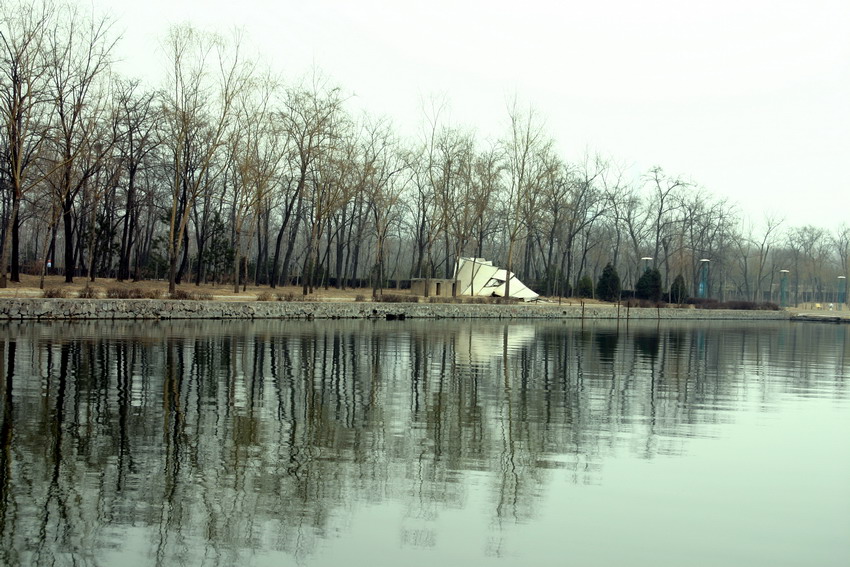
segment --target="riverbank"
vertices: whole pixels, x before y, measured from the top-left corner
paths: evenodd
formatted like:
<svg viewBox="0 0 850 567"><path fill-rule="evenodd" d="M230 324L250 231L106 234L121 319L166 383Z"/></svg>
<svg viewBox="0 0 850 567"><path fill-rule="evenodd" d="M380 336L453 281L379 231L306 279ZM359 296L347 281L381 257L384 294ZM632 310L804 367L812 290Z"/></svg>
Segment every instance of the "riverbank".
<svg viewBox="0 0 850 567"><path fill-rule="evenodd" d="M829 322L850 322L850 310L815 309L815 305L778 311L704 310L689 308L631 308L589 300L549 298L542 302L510 304L468 303L432 303L423 298L416 302L402 290L385 290L385 294L393 294L411 302L372 302L370 289L318 289L305 299L298 287L272 288L249 286L246 291L234 292L231 286L207 284L180 287L186 294L205 298L201 300L133 299L105 299L109 292L139 292L150 297L166 297L167 283L162 281L129 282L101 279L94 283L79 280L73 284L65 284L60 276L49 276L45 282L45 289L61 291L58 298L45 298L36 276L22 276L21 282L11 282L8 288L0 289L0 320L125 320L216 319L228 320L275 319L491 319L615 319L740 320L787 320Z"/></svg>
<svg viewBox="0 0 850 567"><path fill-rule="evenodd" d="M209 301L136 299L77 299L7 298L0 301L0 320L157 320L180 319L378 319L394 320L415 319L584 319L697 320L790 320L801 315L790 311L704 310L681 308L628 308L607 304L564 304L550 303L488 304L426 303L390 303L363 301ZM835 316L837 312L822 312L822 317Z"/></svg>

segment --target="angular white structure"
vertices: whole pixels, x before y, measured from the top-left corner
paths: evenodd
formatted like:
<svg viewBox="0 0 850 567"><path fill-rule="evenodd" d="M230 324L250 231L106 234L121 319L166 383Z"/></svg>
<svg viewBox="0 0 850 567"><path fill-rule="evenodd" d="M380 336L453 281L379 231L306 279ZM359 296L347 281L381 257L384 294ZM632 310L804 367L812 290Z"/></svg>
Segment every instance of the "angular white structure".
<svg viewBox="0 0 850 567"><path fill-rule="evenodd" d="M492 296L505 297L508 279L510 282L510 297L521 299L525 301L531 301L538 298L538 294L527 287L512 273L504 269L494 266L491 262L481 258L466 258L460 257L457 261L454 277L457 282L458 295L485 296Z"/></svg>

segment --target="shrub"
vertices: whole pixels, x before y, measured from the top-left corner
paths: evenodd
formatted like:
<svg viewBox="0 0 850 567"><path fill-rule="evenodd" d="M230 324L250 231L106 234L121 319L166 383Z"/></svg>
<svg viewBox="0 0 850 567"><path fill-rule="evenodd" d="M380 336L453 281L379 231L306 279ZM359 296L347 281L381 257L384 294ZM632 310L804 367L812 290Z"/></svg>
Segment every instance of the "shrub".
<svg viewBox="0 0 850 567"><path fill-rule="evenodd" d="M394 303L419 303L419 296L410 295L394 294L384 294L373 297L373 300L377 302Z"/></svg>
<svg viewBox="0 0 850 567"><path fill-rule="evenodd" d="M57 287L52 288L45 288L43 291L43 297L48 298L67 298L68 294L65 288Z"/></svg>
<svg viewBox="0 0 850 567"><path fill-rule="evenodd" d="M690 297L685 300L685 303L693 305L697 308L708 308L712 308L710 305L718 303L717 299L705 298L698 298ZM705 305L709 305L708 307Z"/></svg>
<svg viewBox="0 0 850 567"><path fill-rule="evenodd" d="M623 302L623 305L630 308L661 308L668 307L666 303L662 301L656 301L645 299L633 298L629 298Z"/></svg>
<svg viewBox="0 0 850 567"><path fill-rule="evenodd" d="M78 294L80 298L89 299L94 299L100 297L99 291L93 287L92 287L87 284L86 286L82 288Z"/></svg>
<svg viewBox="0 0 850 567"><path fill-rule="evenodd" d="M463 299L460 297L446 297L441 296L437 297L429 297L428 300L429 303L448 303L446 304L462 303Z"/></svg>
<svg viewBox="0 0 850 567"><path fill-rule="evenodd" d="M355 301L358 302L364 302L366 299L364 295L360 294L359 294L355 296Z"/></svg>
<svg viewBox="0 0 850 567"><path fill-rule="evenodd" d="M774 303L768 302L757 303L751 301L737 300L722 302L712 299L707 299L693 300L689 299L688 302L694 304L697 309L720 309L743 310L780 310L779 306Z"/></svg>
<svg viewBox="0 0 850 567"><path fill-rule="evenodd" d="M592 298L594 289L593 288L593 283L589 275L584 275L578 280L576 288L576 296L580 298Z"/></svg>
<svg viewBox="0 0 850 567"><path fill-rule="evenodd" d="M272 293L267 291L263 291L258 294L256 300L259 301L272 301L275 299Z"/></svg>
<svg viewBox="0 0 850 567"><path fill-rule="evenodd" d="M113 287L106 289L106 297L112 299L160 299L165 294L162 290L154 288L153 289L127 288Z"/></svg>
<svg viewBox="0 0 850 567"><path fill-rule="evenodd" d="M613 265L609 262L603 270L598 280L596 288L596 295L598 299L610 302L615 301L620 297L621 287L621 282L618 274Z"/></svg>
<svg viewBox="0 0 850 567"><path fill-rule="evenodd" d="M174 300L194 300L192 301L201 300L212 300L212 295L209 293L197 291L189 291L181 289L178 289L169 297Z"/></svg>
<svg viewBox="0 0 850 567"><path fill-rule="evenodd" d="M757 304L751 301L735 300L734 301L718 302L718 308L722 309L743 310L757 310Z"/></svg>
<svg viewBox="0 0 850 567"><path fill-rule="evenodd" d="M106 289L106 298L115 299L123 299L128 298L128 291L123 288L117 288L111 287Z"/></svg>

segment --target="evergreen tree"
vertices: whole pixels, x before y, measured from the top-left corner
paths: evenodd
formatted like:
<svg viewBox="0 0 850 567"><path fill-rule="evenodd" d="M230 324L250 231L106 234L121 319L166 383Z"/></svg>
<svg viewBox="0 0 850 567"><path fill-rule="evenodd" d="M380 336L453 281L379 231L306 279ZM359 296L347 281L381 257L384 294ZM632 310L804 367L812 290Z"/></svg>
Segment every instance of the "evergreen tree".
<svg viewBox="0 0 850 567"><path fill-rule="evenodd" d="M680 273L674 280L670 288L670 294L669 292L670 301L679 304L683 303L688 296L688 291L683 277Z"/></svg>
<svg viewBox="0 0 850 567"><path fill-rule="evenodd" d="M614 266L609 262L605 267L602 272L597 283L596 290L596 295L598 299L611 302L619 299L621 288L620 278Z"/></svg>
<svg viewBox="0 0 850 567"><path fill-rule="evenodd" d="M635 290L635 296L639 299L644 299L658 302L661 297L661 276L659 271L655 268L645 272L636 283Z"/></svg>
<svg viewBox="0 0 850 567"><path fill-rule="evenodd" d="M577 284L576 293L577 297L582 298L592 298L594 289L592 280L590 276L584 275L579 280Z"/></svg>

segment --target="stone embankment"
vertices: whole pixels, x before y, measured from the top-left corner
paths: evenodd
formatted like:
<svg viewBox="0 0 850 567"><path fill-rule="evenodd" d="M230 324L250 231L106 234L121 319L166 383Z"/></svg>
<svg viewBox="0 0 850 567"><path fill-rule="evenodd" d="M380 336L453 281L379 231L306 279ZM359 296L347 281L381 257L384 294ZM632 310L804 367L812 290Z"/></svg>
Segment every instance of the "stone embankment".
<svg viewBox="0 0 850 567"><path fill-rule="evenodd" d="M0 300L0 320L159 320L182 319L373 319L399 320L418 318L443 319L633 319L650 320L661 319L686 320L789 320L793 315L786 311L703 310L672 308L627 308L608 305L560 305L551 303L507 304L399 303L353 302L309 302L213 301L97 299L37 299L16 298Z"/></svg>

